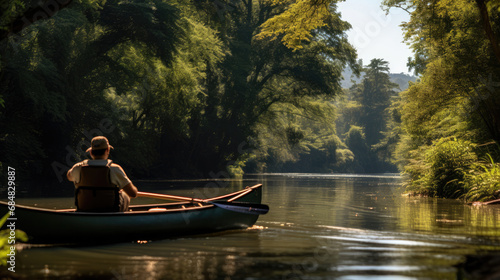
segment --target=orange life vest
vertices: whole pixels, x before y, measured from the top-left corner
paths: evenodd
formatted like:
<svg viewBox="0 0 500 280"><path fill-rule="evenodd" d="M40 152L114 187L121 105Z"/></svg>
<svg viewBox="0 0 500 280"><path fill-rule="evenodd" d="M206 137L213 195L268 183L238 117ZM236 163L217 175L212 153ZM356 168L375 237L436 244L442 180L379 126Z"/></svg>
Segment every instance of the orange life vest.
<svg viewBox="0 0 500 280"><path fill-rule="evenodd" d="M119 211L119 188L110 182L110 169L112 161L108 159L108 163L104 166L89 165L89 161L85 161L81 169L80 178L80 182L75 184L76 188L75 193L75 204L77 208L77 211L96 212L110 212Z"/></svg>

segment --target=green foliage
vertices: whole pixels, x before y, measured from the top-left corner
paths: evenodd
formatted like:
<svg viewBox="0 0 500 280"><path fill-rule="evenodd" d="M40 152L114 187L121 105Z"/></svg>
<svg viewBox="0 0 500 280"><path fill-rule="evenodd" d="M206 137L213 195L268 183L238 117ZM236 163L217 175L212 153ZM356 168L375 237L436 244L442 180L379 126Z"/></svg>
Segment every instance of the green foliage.
<svg viewBox="0 0 500 280"><path fill-rule="evenodd" d="M490 172L483 172L484 168L478 158L489 152L494 160L498 160L498 149L484 144L492 141L499 142L499 90L497 82L500 78L497 74L500 66L484 26L483 18L475 1L428 0L418 1L383 1L389 7L398 7L404 9L411 14L411 20L404 24L407 41L411 42L415 56L409 63L421 77L419 81L411 85L394 104L401 117L401 123L399 140L394 152L399 168L409 175L408 191L453 198L462 197L468 199L484 199L491 196L493 185L488 182L494 178ZM488 11L491 25L495 34L500 31L497 23L500 17L495 5L489 0Z"/></svg>
<svg viewBox="0 0 500 280"><path fill-rule="evenodd" d="M467 192L464 198L468 201L485 201L494 199L498 198L498 192L500 189L500 163L495 163L491 156L488 153L487 160L480 162L476 162L472 171L466 175L464 183L464 187Z"/></svg>
<svg viewBox="0 0 500 280"><path fill-rule="evenodd" d="M338 172L350 173L354 172L357 165L356 159L354 153L350 150L345 148L341 148L336 150L336 161L335 168L334 170Z"/></svg>
<svg viewBox="0 0 500 280"><path fill-rule="evenodd" d="M473 165L477 160L477 156L473 150L475 145L470 142L462 140L442 138L436 141L426 153L425 157L429 167L422 179L422 183L430 187L432 194L439 197L458 198L463 196L466 191L463 184L466 175L471 170Z"/></svg>
<svg viewBox="0 0 500 280"><path fill-rule="evenodd" d="M335 116L333 106L328 102L307 98L303 103L292 105L278 104L271 106L270 110L262 120L257 127L258 135L257 140L260 146L253 164L261 167L255 167L256 171L281 172L332 172L336 163L336 149L340 141L335 135L335 129L333 125Z"/></svg>
<svg viewBox="0 0 500 280"><path fill-rule="evenodd" d="M397 135L391 135L389 131L394 132L397 125L394 121L400 121L393 118L394 112L389 109L391 105L391 99L395 98L398 85L392 82L388 73L388 62L381 59L373 59L370 63L363 71L365 75L359 84L354 84L346 93L346 97L338 105L340 113L336 123L340 135L345 135L343 139L356 158L354 165L346 169L352 172L389 172L395 169L391 161L395 141L397 141ZM349 137L354 137L358 140L349 139Z"/></svg>
<svg viewBox="0 0 500 280"><path fill-rule="evenodd" d="M367 143L371 146L379 142L382 138L381 132L385 130L388 119L386 112L386 110L390 105L390 97L396 95L396 93L394 89L397 88L397 84L391 82L388 73L388 62L381 59L372 59L368 67L364 70L366 73L361 85L355 88L355 97L360 103L363 109L359 124L364 127L367 137Z"/></svg>
<svg viewBox="0 0 500 280"><path fill-rule="evenodd" d="M355 161L353 167L349 168L351 172L358 173L364 173L371 169L370 167L373 163L370 152L370 150L363 127L352 125L347 133L345 139L346 146L353 152Z"/></svg>
<svg viewBox="0 0 500 280"><path fill-rule="evenodd" d="M325 150L323 136L331 132L332 121L320 136L313 135L322 128L311 128L312 124L325 124L334 117L333 108L329 103L332 97L339 93L342 68L347 64L355 64L355 54L353 48L344 37L347 25L342 21L334 6L328 19L308 43L304 43L301 50L295 52L272 40L253 40L253 35L257 32L261 24L282 9L263 2L250 1L247 5L239 4L234 11L225 15L225 21L232 27L221 31L228 46L230 55L223 61L221 72L211 71L207 92L205 114L200 117L206 123L193 133L202 139L207 139L204 143L197 142L193 154L199 163L214 162L222 162L244 156L239 151L238 146L251 141L260 145L253 166L268 166L285 166L287 162L297 162L315 150ZM222 80L226 81L219 84L214 82Z"/></svg>
<svg viewBox="0 0 500 280"><path fill-rule="evenodd" d="M3 0L1 1L0 2L0 30L6 30L8 25L25 10L27 5L26 1L20 0Z"/></svg>
<svg viewBox="0 0 500 280"><path fill-rule="evenodd" d="M297 28L314 30L302 41L300 50L292 51L279 42L268 39L253 40L264 22L283 12L283 6L276 6L264 1L239 2L221 18L213 8L205 9L204 3L179 1L105 1L82 0L46 20L38 21L26 28L16 44L2 46L1 96L5 101L5 109L0 111L0 161L25 171L19 178L27 179L45 177L54 179L53 162L59 163L68 168L74 163L87 157L85 150L90 134L105 133L116 148L111 154L112 159L122 164L131 177L180 177L205 176L226 170L229 161L236 164L228 169L236 175L250 159L260 164L275 155L277 164L304 159L323 158L316 164L327 171L335 163L336 149L341 143L335 136L332 98L339 93L342 68L349 64L356 70L356 51L347 41L345 33L349 26L332 5L320 25L309 22L295 22ZM102 120L109 120L113 128L106 132L97 131ZM241 146L249 142L262 143L261 147L249 146L242 151Z"/></svg>
<svg viewBox="0 0 500 280"><path fill-rule="evenodd" d="M262 31L255 37L262 39L269 37L275 39L282 35L281 41L288 47L295 50L303 48L302 41L309 41L313 36L312 31L327 24L326 22L331 15L328 7L333 6L336 1L328 0L311 1L307 0L292 1L286 0L271 0L276 5L286 5L283 12L268 19L261 26Z"/></svg>
<svg viewBox="0 0 500 280"><path fill-rule="evenodd" d="M11 253L10 247L11 249L12 240L10 244L9 241L14 239L9 239L11 233L11 229L5 229L0 231L0 266L6 266L7 264L8 258L7 254ZM27 242L28 241L28 237L25 232L24 232L20 230L15 230L15 240L23 242ZM10 216L10 212L6 213L0 220L0 227L1 227L7 222L7 218Z"/></svg>
<svg viewBox="0 0 500 280"><path fill-rule="evenodd" d="M134 120L133 114L140 116L144 111L130 113L129 108L147 107L152 101L152 85L162 81L144 73L146 69L155 69L150 74L170 63L173 57L174 45L183 31L177 28L178 10L164 2L128 3L109 1L105 3L90 2L72 9L64 9L48 20L37 22L23 31L27 34L16 44L10 44L3 49L2 58L6 58L1 79L6 108L0 115L0 139L6 145L1 145L2 160L24 172L20 177L25 179L47 176L54 179L51 163L56 161L70 167L76 160L86 158L80 147L73 148L82 141L90 141L84 131L95 131L102 119L109 119L117 129L113 130L114 135L106 135L116 142L134 133L135 129L145 121L139 117ZM131 98L135 102L114 104L111 92ZM137 164L142 164L153 151L138 157ZM127 157L125 150L117 150L117 158ZM136 137L126 142L139 144L143 137ZM67 151L68 146L72 149L80 149L76 154ZM142 170L148 167L143 165Z"/></svg>

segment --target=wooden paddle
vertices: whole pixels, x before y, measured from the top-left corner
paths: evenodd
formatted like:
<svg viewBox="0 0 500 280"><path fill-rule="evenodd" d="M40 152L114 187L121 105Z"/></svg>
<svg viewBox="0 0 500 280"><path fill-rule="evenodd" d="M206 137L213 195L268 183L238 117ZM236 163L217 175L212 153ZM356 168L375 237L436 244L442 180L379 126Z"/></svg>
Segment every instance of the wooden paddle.
<svg viewBox="0 0 500 280"><path fill-rule="evenodd" d="M138 192L137 195L139 197L145 197L161 199L179 201L195 202L202 203L206 203L211 204L217 207L231 211L242 213L260 215L265 214L269 211L269 207L264 204L257 204L244 202L224 201L213 201L195 198L186 197L170 195L153 193L143 192Z"/></svg>

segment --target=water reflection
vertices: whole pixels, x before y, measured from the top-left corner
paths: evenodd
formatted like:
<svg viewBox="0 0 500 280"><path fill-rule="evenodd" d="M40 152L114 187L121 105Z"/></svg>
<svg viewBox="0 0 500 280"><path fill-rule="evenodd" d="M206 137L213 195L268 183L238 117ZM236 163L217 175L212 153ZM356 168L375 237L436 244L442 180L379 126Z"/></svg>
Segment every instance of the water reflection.
<svg viewBox="0 0 500 280"><path fill-rule="evenodd" d="M462 202L454 200L437 199L427 198L406 198L401 205L398 215L403 229L415 231L426 231L436 233L456 233L458 232L474 236L487 236L498 237L499 234L498 229L500 219L500 208L497 206L478 206L480 207L466 205Z"/></svg>
<svg viewBox="0 0 500 280"><path fill-rule="evenodd" d="M221 274L229 278L249 263L242 261L256 248L260 248L258 234L263 229L251 229L242 231L229 232L222 235L218 234L184 239L176 239L150 242L146 243L132 243L93 247L65 247L33 248L19 252L20 259L19 270L28 279L38 279L44 277L51 279L63 278L68 279L88 279L88 275L95 279L220 279Z"/></svg>
<svg viewBox="0 0 500 280"><path fill-rule="evenodd" d="M29 279L183 279L457 279L459 272L457 265L464 262L467 256L500 251L500 235L497 228L500 216L500 207L471 207L459 201L402 196L399 178L392 175L351 177L343 175L294 174L285 176L263 176L227 184L227 189L232 190L257 182L265 184L264 202L272 207L270 213L260 217L256 227L249 229L182 238L91 247L56 247L27 249L19 253L19 273ZM200 189L200 182L193 184L197 188L155 190L186 196L194 193L213 192L214 188ZM50 200L51 206L57 207L57 200Z"/></svg>

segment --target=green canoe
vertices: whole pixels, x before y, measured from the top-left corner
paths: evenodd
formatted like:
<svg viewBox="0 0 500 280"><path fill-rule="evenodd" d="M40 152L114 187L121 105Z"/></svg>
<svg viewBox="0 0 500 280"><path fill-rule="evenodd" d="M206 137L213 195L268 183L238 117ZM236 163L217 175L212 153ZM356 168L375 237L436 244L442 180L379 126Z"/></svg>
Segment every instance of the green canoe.
<svg viewBox="0 0 500 280"><path fill-rule="evenodd" d="M260 205L262 194L262 185L258 184L233 193L204 200L206 202L181 202L130 206L130 211L126 212L93 213L87 212L77 212L73 209L55 210L16 205L14 214L16 228L25 231L30 238L29 243L39 243L48 244L103 243L142 240L160 239L170 237L252 227L258 219L258 214L234 211L223 206L233 204L238 205ZM8 212L8 204L0 201L0 214ZM217 203L222 202L222 206Z"/></svg>

